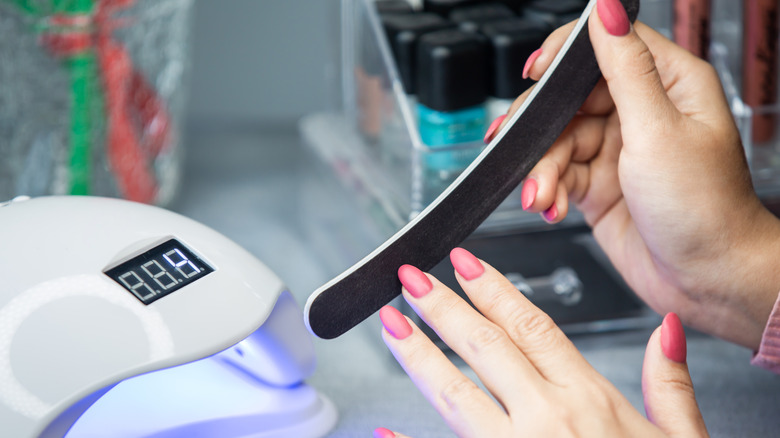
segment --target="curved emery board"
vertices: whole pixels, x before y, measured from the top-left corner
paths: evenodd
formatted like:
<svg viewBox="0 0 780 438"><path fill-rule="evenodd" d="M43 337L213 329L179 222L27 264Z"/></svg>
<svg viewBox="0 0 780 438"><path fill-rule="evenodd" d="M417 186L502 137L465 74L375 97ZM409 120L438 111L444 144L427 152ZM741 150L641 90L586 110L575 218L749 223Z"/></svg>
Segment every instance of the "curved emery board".
<svg viewBox="0 0 780 438"><path fill-rule="evenodd" d="M597 1L591 0L571 34L547 71L506 126L459 177L432 203L404 227L365 258L311 294L304 309L306 325L314 335L326 339L338 337L367 318L400 294L401 285L396 271L403 264L411 264L426 272L446 257L450 250L465 240L516 187L527 175L560 135L586 99L601 76L589 38L587 20ZM632 23L638 14L639 0L621 0Z"/></svg>

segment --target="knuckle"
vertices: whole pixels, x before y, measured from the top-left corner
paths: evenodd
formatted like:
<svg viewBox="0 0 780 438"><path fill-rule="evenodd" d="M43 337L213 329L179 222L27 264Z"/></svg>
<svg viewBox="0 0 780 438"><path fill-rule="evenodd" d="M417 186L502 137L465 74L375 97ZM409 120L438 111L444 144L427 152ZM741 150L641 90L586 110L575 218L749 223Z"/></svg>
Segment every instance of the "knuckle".
<svg viewBox="0 0 780 438"><path fill-rule="evenodd" d="M467 341L473 352L478 354L494 346L501 346L508 340L505 332L494 325L485 324L478 327L470 333Z"/></svg>
<svg viewBox="0 0 780 438"><path fill-rule="evenodd" d="M635 65L636 70L635 73L640 76L656 75L656 64L654 56L648 47L643 43L641 43L641 46L636 56L637 61Z"/></svg>
<svg viewBox="0 0 780 438"><path fill-rule="evenodd" d="M670 392L679 393L683 393L688 394L692 396L694 395L694 388L692 383L690 379L685 376L679 376L674 375L670 376L666 376L661 379L661 383L666 390Z"/></svg>
<svg viewBox="0 0 780 438"><path fill-rule="evenodd" d="M552 319L546 314L536 309L531 310L519 308L512 312L511 320L515 322L511 326L509 333L510 337L515 338L535 338L547 341L557 328Z"/></svg>
<svg viewBox="0 0 780 438"><path fill-rule="evenodd" d="M472 381L464 377L463 378L454 380L447 384L440 392L440 398L448 408L450 411L455 410L466 401L471 400L474 396L476 392L480 391L479 387Z"/></svg>

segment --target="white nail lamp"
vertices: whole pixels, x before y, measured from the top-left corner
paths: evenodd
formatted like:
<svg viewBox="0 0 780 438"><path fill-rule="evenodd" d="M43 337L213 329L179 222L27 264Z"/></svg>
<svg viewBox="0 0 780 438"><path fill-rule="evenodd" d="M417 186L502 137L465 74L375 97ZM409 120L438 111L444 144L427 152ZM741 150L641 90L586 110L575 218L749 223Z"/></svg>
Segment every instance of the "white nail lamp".
<svg viewBox="0 0 780 438"><path fill-rule="evenodd" d="M0 205L0 435L11 437L264 437L316 437L324 435L337 421L333 404L303 381L315 370L314 349L298 306L278 278L252 255L213 229L163 209L121 200L87 197L47 197L34 199L22 198Z"/></svg>

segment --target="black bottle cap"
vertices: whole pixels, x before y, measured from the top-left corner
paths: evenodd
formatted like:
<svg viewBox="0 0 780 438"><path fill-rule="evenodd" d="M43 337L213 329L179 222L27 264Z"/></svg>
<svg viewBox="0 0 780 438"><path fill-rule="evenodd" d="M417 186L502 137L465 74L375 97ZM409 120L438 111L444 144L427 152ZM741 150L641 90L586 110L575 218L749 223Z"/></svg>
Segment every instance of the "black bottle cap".
<svg viewBox="0 0 780 438"><path fill-rule="evenodd" d="M587 5L587 0L534 0L525 6L523 10L524 16L529 18L547 22L551 26L555 28L559 27L579 18L581 14Z"/></svg>
<svg viewBox="0 0 780 438"><path fill-rule="evenodd" d="M420 38L418 49L418 89L417 94L419 103L433 110L445 112L463 109L484 103L488 95L487 78L489 59L489 44L485 37L476 33L454 29L429 33Z"/></svg>
<svg viewBox="0 0 780 438"><path fill-rule="evenodd" d="M414 11L410 3L405 0L375 0L374 4L377 10L380 14L403 13L411 13Z"/></svg>
<svg viewBox="0 0 780 438"><path fill-rule="evenodd" d="M417 49L418 41L422 35L435 31L455 27L453 23L436 14L428 13L415 13L413 14L389 14L382 17L383 25L394 56L405 92L413 95L416 91L416 75Z"/></svg>
<svg viewBox="0 0 780 438"><path fill-rule="evenodd" d="M501 3L491 2L460 7L452 10L449 15L449 19L459 25L460 29L473 32L478 30L480 25L487 22L511 18L515 16L514 12L507 6Z"/></svg>
<svg viewBox="0 0 780 438"><path fill-rule="evenodd" d="M480 27L480 31L487 36L491 44L492 54L490 89L490 95L502 99L514 99L534 83L531 79L522 79L523 70L528 57L535 51L540 48L545 39L553 29L545 23L521 18L487 23Z"/></svg>
<svg viewBox="0 0 780 438"><path fill-rule="evenodd" d="M450 12L454 9L465 6L477 4L481 2L481 0L423 0L423 9L424 11L438 14L444 17L448 17Z"/></svg>

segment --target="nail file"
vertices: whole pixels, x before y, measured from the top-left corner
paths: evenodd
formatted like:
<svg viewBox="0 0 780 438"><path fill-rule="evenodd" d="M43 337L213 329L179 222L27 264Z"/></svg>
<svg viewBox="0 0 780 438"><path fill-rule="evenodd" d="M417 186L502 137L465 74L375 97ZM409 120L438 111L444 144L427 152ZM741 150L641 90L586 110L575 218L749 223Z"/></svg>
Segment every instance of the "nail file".
<svg viewBox="0 0 780 438"><path fill-rule="evenodd" d="M411 264L427 272L446 257L449 251L468 237L522 181L560 135L584 102L601 76L589 38L587 21L598 0L591 0L571 34L547 71L505 127L462 174L432 203L398 232L362 260L311 294L305 306L305 323L313 334L326 340L338 337L364 320L400 294L401 284L397 276L397 269L404 264ZM632 23L638 14L639 0L621 0Z"/></svg>

